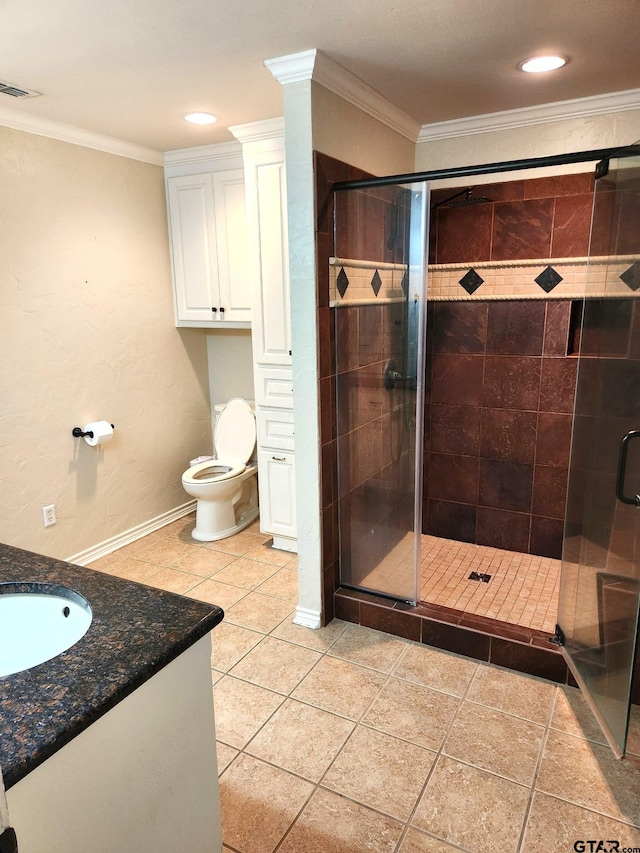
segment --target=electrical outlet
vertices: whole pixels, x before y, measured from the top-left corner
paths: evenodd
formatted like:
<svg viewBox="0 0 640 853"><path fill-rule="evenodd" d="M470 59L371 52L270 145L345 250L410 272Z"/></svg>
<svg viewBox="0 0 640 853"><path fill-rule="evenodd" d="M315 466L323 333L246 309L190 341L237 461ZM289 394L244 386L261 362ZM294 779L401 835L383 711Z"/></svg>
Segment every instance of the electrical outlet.
<svg viewBox="0 0 640 853"><path fill-rule="evenodd" d="M43 520L44 527L48 527L54 525L56 521L55 505L51 504L42 508Z"/></svg>

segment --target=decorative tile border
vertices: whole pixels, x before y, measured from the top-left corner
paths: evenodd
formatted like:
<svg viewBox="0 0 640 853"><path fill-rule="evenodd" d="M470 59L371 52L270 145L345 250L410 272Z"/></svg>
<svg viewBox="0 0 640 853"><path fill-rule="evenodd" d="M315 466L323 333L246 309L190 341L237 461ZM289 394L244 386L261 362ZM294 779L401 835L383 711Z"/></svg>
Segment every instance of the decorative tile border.
<svg viewBox="0 0 640 853"><path fill-rule="evenodd" d="M590 297L606 298L640 296L640 255L613 256L613 257L538 259L514 261L486 261L469 264L438 264L428 266L428 285L429 299L435 301L463 301L517 299L581 299L585 294ZM330 306L378 303L405 299L408 286L408 274L406 265L337 258L330 258Z"/></svg>

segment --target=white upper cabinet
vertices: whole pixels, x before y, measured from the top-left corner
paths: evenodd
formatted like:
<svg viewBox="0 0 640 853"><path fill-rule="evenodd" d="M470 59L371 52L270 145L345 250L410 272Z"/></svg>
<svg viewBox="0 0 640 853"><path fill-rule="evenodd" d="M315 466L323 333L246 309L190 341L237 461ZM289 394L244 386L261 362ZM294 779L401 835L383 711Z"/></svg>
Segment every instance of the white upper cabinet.
<svg viewBox="0 0 640 853"><path fill-rule="evenodd" d="M254 307L252 329L252 340L255 363L260 365L291 366L291 326L290 321L286 181L284 155L284 138L256 142L250 142L243 145L247 207L247 229L249 244L249 275L254 284Z"/></svg>
<svg viewBox="0 0 640 853"><path fill-rule="evenodd" d="M216 327L232 324L250 326L252 311L252 289L248 275L247 256L247 222L243 168L221 169L219 163L202 161L195 164L165 166L170 240L177 326Z"/></svg>

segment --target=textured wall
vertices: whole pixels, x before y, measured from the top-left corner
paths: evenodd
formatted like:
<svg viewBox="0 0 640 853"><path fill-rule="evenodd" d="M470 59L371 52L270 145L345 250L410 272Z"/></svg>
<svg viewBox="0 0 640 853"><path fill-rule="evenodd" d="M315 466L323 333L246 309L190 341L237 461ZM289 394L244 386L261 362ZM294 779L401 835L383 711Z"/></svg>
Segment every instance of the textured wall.
<svg viewBox="0 0 640 853"><path fill-rule="evenodd" d="M415 150L415 170L419 171L497 162L531 157L546 156L632 144L640 139L640 108L621 112L579 117L520 127L509 127L494 131L464 134L459 137L448 138L418 143ZM473 183L488 183L496 179L489 175L474 179ZM529 171L529 177L538 177L537 171ZM566 173L573 170L564 166L559 171ZM583 171L585 166L577 165L575 171Z"/></svg>
<svg viewBox="0 0 640 853"><path fill-rule="evenodd" d="M0 363L0 540L52 556L68 557L186 502L179 478L190 458L211 448L205 333L175 329L162 168L0 127ZM111 420L117 427L113 441L101 451L71 437L71 427L102 418ZM41 506L56 503L57 525L43 529Z"/></svg>

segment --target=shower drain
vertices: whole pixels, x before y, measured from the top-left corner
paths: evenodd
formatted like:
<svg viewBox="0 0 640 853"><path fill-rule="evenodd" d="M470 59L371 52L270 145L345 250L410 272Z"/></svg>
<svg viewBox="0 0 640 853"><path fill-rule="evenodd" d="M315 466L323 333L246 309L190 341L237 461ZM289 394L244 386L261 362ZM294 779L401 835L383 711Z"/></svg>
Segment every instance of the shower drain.
<svg viewBox="0 0 640 853"><path fill-rule="evenodd" d="M479 573L475 571L472 571L468 578L469 580L480 581L485 583L489 582L491 578L490 574L483 573Z"/></svg>

